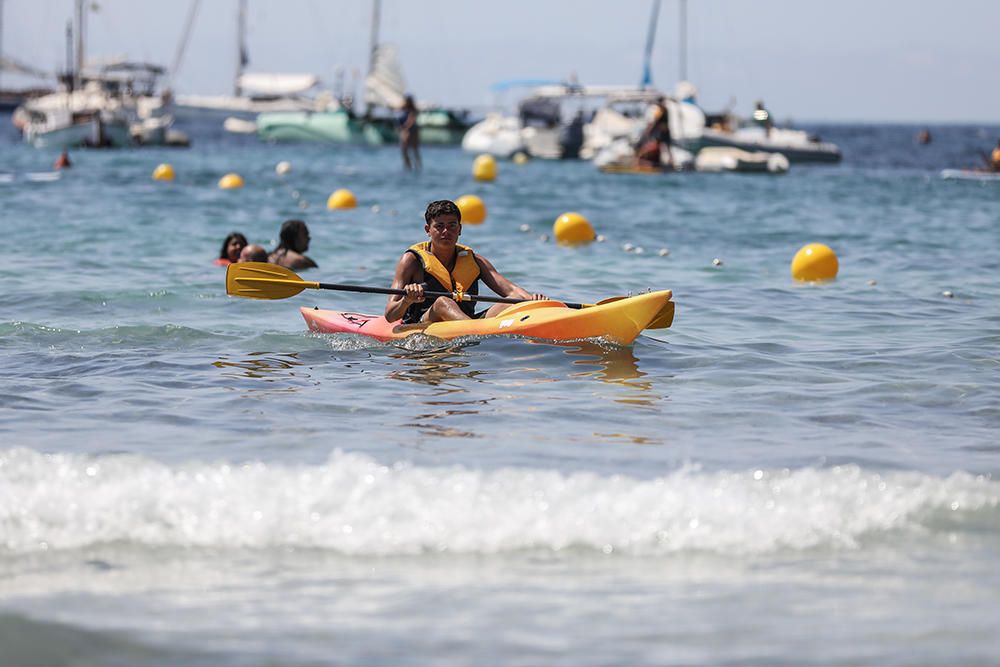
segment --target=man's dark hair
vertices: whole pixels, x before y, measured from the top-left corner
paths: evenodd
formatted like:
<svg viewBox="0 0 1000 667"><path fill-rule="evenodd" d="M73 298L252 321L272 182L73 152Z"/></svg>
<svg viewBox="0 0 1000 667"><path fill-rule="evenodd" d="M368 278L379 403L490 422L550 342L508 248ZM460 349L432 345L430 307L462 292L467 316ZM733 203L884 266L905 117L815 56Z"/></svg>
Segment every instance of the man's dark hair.
<svg viewBox="0 0 1000 667"><path fill-rule="evenodd" d="M428 204L425 213L425 221L428 225L436 218L442 215L452 214L457 217L458 222L461 222L461 211L455 203L449 200L437 200Z"/></svg>
<svg viewBox="0 0 1000 667"><path fill-rule="evenodd" d="M281 226L279 234L280 242L278 248L283 248L297 250L297 240L300 230L307 229L306 225L303 220L291 219L285 221Z"/></svg>

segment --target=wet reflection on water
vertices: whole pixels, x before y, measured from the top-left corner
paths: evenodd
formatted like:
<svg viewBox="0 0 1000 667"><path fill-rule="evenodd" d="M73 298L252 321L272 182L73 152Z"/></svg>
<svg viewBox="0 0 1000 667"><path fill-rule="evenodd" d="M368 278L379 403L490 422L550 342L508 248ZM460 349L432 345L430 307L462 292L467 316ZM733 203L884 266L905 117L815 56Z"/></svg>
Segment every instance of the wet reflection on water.
<svg viewBox="0 0 1000 667"><path fill-rule="evenodd" d="M231 359L223 357L211 363L212 365L225 371L224 376L234 378L244 378L274 382L295 378L306 379L310 376L302 370L303 362L299 361L297 353L292 353L276 355L269 352L254 352L247 355L251 358Z"/></svg>
<svg viewBox="0 0 1000 667"><path fill-rule="evenodd" d="M639 380L647 375L639 369L637 358L632 347L606 347L590 341L580 341L571 343L550 343L564 348L567 355L587 357L573 361L573 365L592 366L593 370L574 372L571 377L591 377L606 383L619 385L628 389L627 393L613 397L616 402L636 405L651 406L662 398L652 392L653 385L651 381Z"/></svg>
<svg viewBox="0 0 1000 667"><path fill-rule="evenodd" d="M474 381L485 372L476 370L467 370L470 364L462 353L463 348L478 345L478 341L466 344L453 346L443 349L425 350L417 352L407 350L389 355L394 359L398 360L403 364L400 369L388 373L387 377L391 379L418 383L438 388L442 394L468 391L457 383L468 380Z"/></svg>

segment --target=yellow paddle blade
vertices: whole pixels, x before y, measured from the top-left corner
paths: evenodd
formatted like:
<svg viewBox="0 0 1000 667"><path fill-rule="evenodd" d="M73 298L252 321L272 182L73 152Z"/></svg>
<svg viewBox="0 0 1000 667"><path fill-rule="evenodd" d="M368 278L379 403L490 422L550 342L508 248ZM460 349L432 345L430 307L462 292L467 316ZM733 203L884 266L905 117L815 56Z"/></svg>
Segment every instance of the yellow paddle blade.
<svg viewBox="0 0 1000 667"><path fill-rule="evenodd" d="M299 276L290 270L274 264L254 262L230 264L227 268L226 284L227 294L244 298L267 299L281 299L293 296L307 288L318 289L319 283L303 281Z"/></svg>

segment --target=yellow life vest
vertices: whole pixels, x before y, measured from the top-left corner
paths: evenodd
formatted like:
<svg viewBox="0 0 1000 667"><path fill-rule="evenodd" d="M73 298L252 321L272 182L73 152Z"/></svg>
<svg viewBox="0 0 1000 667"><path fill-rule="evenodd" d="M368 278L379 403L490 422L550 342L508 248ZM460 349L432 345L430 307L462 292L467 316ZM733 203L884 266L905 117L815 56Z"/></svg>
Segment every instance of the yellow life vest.
<svg viewBox="0 0 1000 667"><path fill-rule="evenodd" d="M408 250L420 259L424 272L428 291L462 292L472 295L477 295L480 270L472 249L456 243L457 255L454 268L450 273L440 261L431 251L430 240L412 245ZM425 311L429 309L435 299L429 299L422 302L412 304L403 317L405 324L419 321ZM475 317L475 303L470 301L463 301L458 304L462 311L471 317Z"/></svg>
<svg viewBox="0 0 1000 667"><path fill-rule="evenodd" d="M457 289L468 292L479 278L480 272L479 266L470 247L456 244L457 255L454 268L450 273L435 255L431 251L430 241L425 241L413 245L409 248L421 261L425 274L434 278L444 291L453 291Z"/></svg>
<svg viewBox="0 0 1000 667"><path fill-rule="evenodd" d="M1000 169L1000 147L993 149L991 158L994 168Z"/></svg>

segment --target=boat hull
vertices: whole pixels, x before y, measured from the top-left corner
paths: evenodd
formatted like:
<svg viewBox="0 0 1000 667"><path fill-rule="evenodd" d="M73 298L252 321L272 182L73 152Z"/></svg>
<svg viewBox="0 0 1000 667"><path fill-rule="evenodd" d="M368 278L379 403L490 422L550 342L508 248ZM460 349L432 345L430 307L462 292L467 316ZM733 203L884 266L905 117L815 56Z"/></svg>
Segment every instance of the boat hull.
<svg viewBox="0 0 1000 667"><path fill-rule="evenodd" d="M620 345L630 345L655 319L659 327L667 326L672 322L674 307L669 289L620 299L580 309L572 309L557 301L530 301L511 306L497 317L432 323L399 328L399 322L389 322L380 316L301 307L301 312L310 330L317 333L354 333L385 341L401 339L411 335L420 334L446 339L470 336L511 335L559 341L590 339L601 339Z"/></svg>
<svg viewBox="0 0 1000 667"><path fill-rule="evenodd" d="M95 120L90 120L52 129L37 128L29 125L24 128L24 135L27 142L36 148L62 150L80 147L124 147L131 144L130 128L124 123L119 124L99 123Z"/></svg>
<svg viewBox="0 0 1000 667"><path fill-rule="evenodd" d="M263 141L286 142L343 143L365 143L365 138L361 121L341 110L331 112L280 112L259 114L256 123L257 136Z"/></svg>
<svg viewBox="0 0 1000 667"><path fill-rule="evenodd" d="M836 163L842 159L840 150L833 144L818 142L801 144L773 141L769 141L765 138L755 139L744 139L730 133L709 129L705 129L699 137L684 140L685 147L695 152L707 147L723 147L734 148L752 153L759 151L782 154L791 162Z"/></svg>
<svg viewBox="0 0 1000 667"><path fill-rule="evenodd" d="M326 112L294 112L261 114L257 117L256 128L260 140L279 142L307 142L365 144L376 146L397 144L399 137L395 119L383 116L372 118L353 117L343 110ZM421 143L427 145L447 145L460 143L467 127L455 119L445 110L429 110L417 115Z"/></svg>

